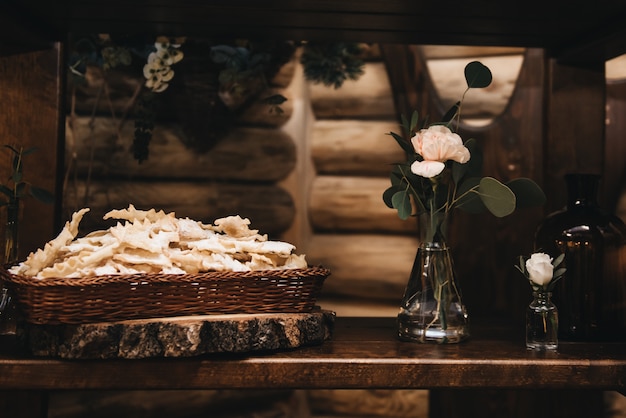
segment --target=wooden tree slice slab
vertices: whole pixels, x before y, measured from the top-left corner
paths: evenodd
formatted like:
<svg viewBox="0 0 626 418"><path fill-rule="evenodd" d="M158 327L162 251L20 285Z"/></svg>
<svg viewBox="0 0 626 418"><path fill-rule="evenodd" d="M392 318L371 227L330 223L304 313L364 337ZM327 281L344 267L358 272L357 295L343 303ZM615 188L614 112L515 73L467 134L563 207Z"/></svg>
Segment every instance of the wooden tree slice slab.
<svg viewBox="0 0 626 418"><path fill-rule="evenodd" d="M35 356L56 357L68 359L102 359L119 358L134 359L154 357L188 357L214 353L239 353L282 350L320 344L331 337L336 313L330 311L316 310L309 313L249 314L211 315L148 319L73 325L42 325L26 324L18 329L18 338L22 347Z"/></svg>

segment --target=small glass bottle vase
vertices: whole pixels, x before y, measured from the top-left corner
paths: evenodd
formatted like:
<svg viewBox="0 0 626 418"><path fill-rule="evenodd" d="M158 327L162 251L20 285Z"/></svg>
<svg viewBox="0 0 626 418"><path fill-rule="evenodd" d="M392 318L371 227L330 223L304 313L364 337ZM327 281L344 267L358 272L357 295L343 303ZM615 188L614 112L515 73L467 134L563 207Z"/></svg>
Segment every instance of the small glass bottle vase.
<svg viewBox="0 0 626 418"><path fill-rule="evenodd" d="M409 280L401 304L397 320L398 326L398 335L401 340L407 341L441 343L457 343L469 338L468 316L457 285L450 250L445 243L433 242L423 242L419 247Z"/></svg>
<svg viewBox="0 0 626 418"><path fill-rule="evenodd" d="M551 299L552 293L536 291L533 294L533 299L527 308L526 319L526 345L527 349L538 350L556 350L558 346L558 312L557 308Z"/></svg>

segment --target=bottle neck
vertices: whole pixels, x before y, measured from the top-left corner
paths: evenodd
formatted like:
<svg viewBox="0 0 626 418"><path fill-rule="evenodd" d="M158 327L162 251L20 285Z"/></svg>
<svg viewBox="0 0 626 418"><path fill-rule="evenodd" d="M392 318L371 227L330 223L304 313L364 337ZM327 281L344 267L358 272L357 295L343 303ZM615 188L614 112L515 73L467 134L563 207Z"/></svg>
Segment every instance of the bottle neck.
<svg viewBox="0 0 626 418"><path fill-rule="evenodd" d="M565 178L567 186L567 194L568 198L567 203L568 208L596 206L598 205L597 200L600 176L591 174L567 174Z"/></svg>
<svg viewBox="0 0 626 418"><path fill-rule="evenodd" d="M550 301L552 294L552 292L544 291L533 291L533 296L536 300L545 302Z"/></svg>

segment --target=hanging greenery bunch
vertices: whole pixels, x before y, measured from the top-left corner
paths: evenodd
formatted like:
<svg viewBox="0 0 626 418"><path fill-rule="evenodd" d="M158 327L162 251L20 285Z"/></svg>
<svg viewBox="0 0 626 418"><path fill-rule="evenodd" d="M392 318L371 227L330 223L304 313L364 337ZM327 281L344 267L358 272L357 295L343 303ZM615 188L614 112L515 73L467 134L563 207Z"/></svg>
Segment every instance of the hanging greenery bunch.
<svg viewBox="0 0 626 418"><path fill-rule="evenodd" d="M157 109L156 96L165 91L174 77L172 66L183 59L183 54L180 47L186 38L172 38L161 36L154 38L148 38L144 36L135 36L113 37L107 34L79 36L69 55L70 85L77 86L86 84L88 66L100 67L105 74L114 69L139 65L139 71L143 72L144 82L142 92L135 97L136 102L134 106L135 128L132 150L134 158L139 162L145 161L148 157L148 148L152 135Z"/></svg>
<svg viewBox="0 0 626 418"><path fill-rule="evenodd" d="M136 36L86 35L80 37L73 43L69 57L70 84L76 86L85 85L88 66L100 67L105 75L111 70L125 68L142 72L145 79L140 93L135 95L129 105L135 122L135 128L132 149L134 158L140 163L148 159L150 143L157 115L160 111L158 99L175 82L175 71L185 75L185 70L204 71L208 76L194 79L189 87L183 85L182 89L193 96L180 99L173 106L180 108L179 114L191 128L185 144L201 152L208 151L226 132L237 114L254 100L268 105L269 113L282 114L281 106L287 99L278 93L264 97L258 96L269 86L269 81L285 63L292 58L297 48L303 48L301 59L306 79L311 82L340 88L346 80L356 80L363 72L363 62L360 58L364 50L362 44L350 43L320 43L287 41L271 42L255 42L248 40L216 40ZM197 54L206 54L208 60L197 59ZM209 98L214 92L217 96L217 101ZM213 106L215 109L202 109L202 106ZM194 61L185 66L187 59Z"/></svg>
<svg viewBox="0 0 626 418"><path fill-rule="evenodd" d="M322 43L308 42L305 46L301 59L306 79L315 83L321 83L329 87L340 88L346 80L357 80L364 72L364 62L362 58L364 49L362 44L341 42L337 43Z"/></svg>

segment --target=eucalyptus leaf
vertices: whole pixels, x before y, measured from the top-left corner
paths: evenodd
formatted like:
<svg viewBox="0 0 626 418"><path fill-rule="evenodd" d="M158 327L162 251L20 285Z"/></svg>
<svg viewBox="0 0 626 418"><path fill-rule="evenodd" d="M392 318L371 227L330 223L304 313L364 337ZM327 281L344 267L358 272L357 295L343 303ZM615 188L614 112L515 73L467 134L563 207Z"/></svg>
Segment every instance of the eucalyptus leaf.
<svg viewBox="0 0 626 418"><path fill-rule="evenodd" d="M517 202L516 204L517 208L523 208L540 206L546 203L546 196L542 189L533 181L527 178L518 178L505 183L512 190L516 197Z"/></svg>
<svg viewBox="0 0 626 418"><path fill-rule="evenodd" d="M387 207L392 208L394 208L392 200L393 195L403 190L402 188L398 186L393 185L387 189L383 193L383 200Z"/></svg>
<svg viewBox="0 0 626 418"><path fill-rule="evenodd" d="M411 215L412 211L412 207L410 199L410 195L405 191L401 191L396 193L392 196L392 202L393 206L398 212L398 216L403 220L408 219Z"/></svg>
<svg viewBox="0 0 626 418"><path fill-rule="evenodd" d="M480 62L478 61L472 61L466 65L464 72L468 88L484 88L490 85L492 81L492 74L489 68Z"/></svg>
<svg viewBox="0 0 626 418"><path fill-rule="evenodd" d="M477 177L471 177L458 184L457 189L457 201L456 206L460 209L466 212L476 214L485 212L487 209L478 194L478 190L481 178Z"/></svg>
<svg viewBox="0 0 626 418"><path fill-rule="evenodd" d="M410 170L410 167L408 163L396 163L392 169L390 177L391 181L393 185L405 185L413 180L415 176Z"/></svg>
<svg viewBox="0 0 626 418"><path fill-rule="evenodd" d="M486 208L496 217L503 217L513 213L516 207L516 198L511 189L496 179L491 177L485 177L481 179L478 190L479 195Z"/></svg>

